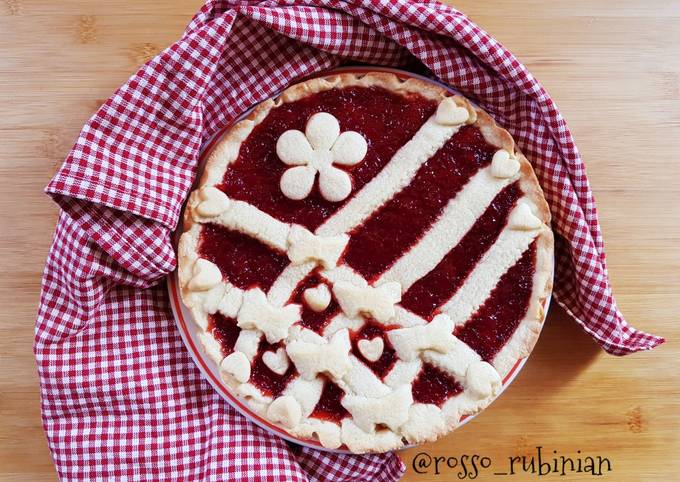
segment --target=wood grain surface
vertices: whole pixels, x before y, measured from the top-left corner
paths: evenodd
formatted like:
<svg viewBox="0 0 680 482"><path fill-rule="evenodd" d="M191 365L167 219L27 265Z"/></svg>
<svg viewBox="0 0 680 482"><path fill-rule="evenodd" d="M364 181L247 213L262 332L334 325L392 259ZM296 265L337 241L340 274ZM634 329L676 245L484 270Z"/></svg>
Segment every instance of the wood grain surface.
<svg viewBox="0 0 680 482"><path fill-rule="evenodd" d="M608 457L614 469L604 477L615 481L680 480L680 322L680 214L680 3L676 0L573 0L567 3L538 0L461 0L455 4L515 53L543 83L563 110L587 164L606 240L610 275L621 309L635 326L666 336L669 342L654 351L617 359L605 354L554 304L534 354L510 389L483 414L442 441L402 453L409 470L404 481L449 481L458 479L458 469L449 469L444 458L436 475L433 461L426 474L416 474L410 466L417 452L449 458L476 454L490 457L496 470L503 471L509 456L534 454L538 445L548 454ZM106 2L6 0L0 2L0 205L3 218L0 243L0 480L42 481L56 478L40 422L38 387L32 344L41 273L57 216L56 208L42 192L88 117L140 65L178 37L201 1L113 0ZM494 476L484 469L476 480L591 480L582 474L542 477L534 475Z"/></svg>

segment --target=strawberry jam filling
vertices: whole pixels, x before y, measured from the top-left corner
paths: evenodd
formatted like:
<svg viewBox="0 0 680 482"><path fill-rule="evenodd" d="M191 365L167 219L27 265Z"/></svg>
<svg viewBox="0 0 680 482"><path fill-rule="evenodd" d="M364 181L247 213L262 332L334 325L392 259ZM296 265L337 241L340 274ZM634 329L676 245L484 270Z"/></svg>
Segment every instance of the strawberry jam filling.
<svg viewBox="0 0 680 482"><path fill-rule="evenodd" d="M517 181L502 190L494 199L485 211L461 240L438 264L434 269L411 286L402 297L401 305L422 317L430 319L437 309L450 299L463 284L470 273L481 258L494 243L507 223L509 214L522 194Z"/></svg>
<svg viewBox="0 0 680 482"><path fill-rule="evenodd" d="M463 325L454 331L454 335L467 344L481 356L483 360L490 362L498 352L508 341L527 312L532 290L536 251L535 240L524 253L518 262L503 275L489 297L473 316Z"/></svg>
<svg viewBox="0 0 680 482"><path fill-rule="evenodd" d="M263 354L268 351L276 352L280 348L284 347L283 343L270 344L263 338L260 343L257 353L252 363L251 370L250 383L259 388L262 393L274 397L278 397L283 391L289 382L297 373L293 364L291 362L289 367L285 373L281 375L271 370L263 361Z"/></svg>
<svg viewBox="0 0 680 482"><path fill-rule="evenodd" d="M198 248L199 256L215 263L228 281L239 288L246 289L256 286L267 291L289 262L287 256L274 250L257 240L237 231L230 230L224 227L212 224L207 224L202 227Z"/></svg>
<svg viewBox="0 0 680 482"><path fill-rule="evenodd" d="M343 202L335 203L327 201L320 196L317 185L307 198L297 201L289 199L282 194L279 184L280 177L289 166L280 161L276 154L276 142L284 131L294 129L304 132L308 117L319 112L328 112L338 119L342 132L350 130L358 132L368 141L368 151L362 162L350 169L353 185L352 195L356 193L384 167L400 147L410 140L424 122L436 109L436 103L418 95L400 95L378 87L349 87L321 92L292 103L284 103L279 107L271 110L264 120L256 126L241 147L238 157L229 167L220 187L231 198L246 201L282 221L297 223L313 230L342 206Z"/></svg>
<svg viewBox="0 0 680 482"><path fill-rule="evenodd" d="M455 134L427 161L420 167L411 183L375 212L367 221L352 232L344 259L346 263L360 273L367 279L373 279L390 267L397 259L418 241L440 215L447 204L462 188L477 171L489 164L496 149L485 141L478 128L471 126L464 126Z"/></svg>
<svg viewBox="0 0 680 482"><path fill-rule="evenodd" d="M324 278L320 276L316 269L302 281L298 285L289 302L302 305L301 318L299 324L315 332L320 334L329 321L340 311L339 306L333 295L331 297L331 302L325 310L318 312L311 309L304 300L304 291L310 288L314 288L326 282ZM329 290L332 288L328 286Z"/></svg>
<svg viewBox="0 0 680 482"><path fill-rule="evenodd" d="M352 334L351 338L353 354L366 365L380 378L384 378L393 366L397 359L396 354L385 333L385 328L375 322L369 320L362 328ZM358 344L360 340L373 340L380 337L383 341L384 347L381 355L376 361L371 361L366 358L361 351ZM394 328L400 328L396 325Z"/></svg>
<svg viewBox="0 0 680 482"><path fill-rule="evenodd" d="M414 381L412 387L412 395L415 403L434 404L440 406L448 399L458 394L463 391L462 385L458 382L449 374L429 364L424 364L420 372Z"/></svg>
<svg viewBox="0 0 680 482"><path fill-rule="evenodd" d="M310 416L316 418L339 423L345 418L349 416L349 412L342 406L341 401L344 395L343 390L336 384L326 378L320 398Z"/></svg>
<svg viewBox="0 0 680 482"><path fill-rule="evenodd" d="M220 313L216 313L208 316L208 330L218 342L220 344L223 355L226 356L230 354L234 351L234 347L239 336L241 329L237 326L237 322L235 319L226 317Z"/></svg>

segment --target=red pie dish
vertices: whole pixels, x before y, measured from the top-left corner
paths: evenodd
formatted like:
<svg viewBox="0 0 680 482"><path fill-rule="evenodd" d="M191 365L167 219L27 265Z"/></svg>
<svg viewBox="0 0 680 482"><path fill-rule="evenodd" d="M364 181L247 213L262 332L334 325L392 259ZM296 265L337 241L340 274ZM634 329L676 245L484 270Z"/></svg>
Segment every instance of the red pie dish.
<svg viewBox="0 0 680 482"><path fill-rule="evenodd" d="M236 405L279 432L332 450L343 446L354 453L382 452L438 439L490 404L519 360L529 355L538 337L552 285L553 247L549 210L530 164L518 151L511 136L488 115L463 98L434 83L384 72L346 72L308 80L259 105L246 118L227 130L208 154L204 174L188 201L178 251L178 288L207 358L216 364L217 383L226 386Z"/></svg>

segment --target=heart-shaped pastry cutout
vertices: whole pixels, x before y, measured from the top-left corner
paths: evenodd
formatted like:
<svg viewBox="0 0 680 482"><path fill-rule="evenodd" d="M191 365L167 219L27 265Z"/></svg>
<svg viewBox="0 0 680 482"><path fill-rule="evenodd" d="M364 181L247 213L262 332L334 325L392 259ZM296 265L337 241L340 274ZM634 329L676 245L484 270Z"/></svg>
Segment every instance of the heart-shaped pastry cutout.
<svg viewBox="0 0 680 482"><path fill-rule="evenodd" d="M370 340L364 339L359 340L358 345L359 350L364 357L369 361L374 362L378 360L382 355L384 348L384 340L380 337L376 337Z"/></svg>
<svg viewBox="0 0 680 482"><path fill-rule="evenodd" d="M212 288L221 282L222 278L221 270L215 264L205 259L200 258L195 261L192 270L193 275L188 284L188 288L192 291L206 291Z"/></svg>
<svg viewBox="0 0 680 482"><path fill-rule="evenodd" d="M221 361L220 370L229 374L235 378L238 382L244 383L248 381L250 377L251 367L250 362L243 353L237 351L232 353Z"/></svg>
<svg viewBox="0 0 680 482"><path fill-rule="evenodd" d="M275 399L270 405L267 411L267 416L271 421L280 423L288 428L293 428L298 425L302 416L301 405L295 398L289 395L285 395Z"/></svg>
<svg viewBox="0 0 680 482"><path fill-rule="evenodd" d="M501 379L499 374L489 363L482 361L470 363L466 371L466 387L473 393L477 395L480 399L487 398L497 393L501 383Z"/></svg>
<svg viewBox="0 0 680 482"><path fill-rule="evenodd" d="M509 222L510 227L517 230L526 231L532 231L541 228L543 222L538 217L534 215L530 206L525 203L520 203L512 212Z"/></svg>
<svg viewBox="0 0 680 482"><path fill-rule="evenodd" d="M273 351L267 351L263 353L262 358L263 363L271 370L278 375L282 375L286 373L289 367L290 363L287 355L285 349L282 347L275 352Z"/></svg>
<svg viewBox="0 0 680 482"><path fill-rule="evenodd" d="M196 206L196 210L199 215L208 218L217 217L229 208L230 204L230 201L226 194L220 190L214 187L204 187L199 193L200 203Z"/></svg>
<svg viewBox="0 0 680 482"><path fill-rule="evenodd" d="M316 312L322 312L329 306L331 299L331 294L329 289L326 284L321 284L313 288L309 288L304 291L303 296L305 302L309 307L311 309Z"/></svg>
<svg viewBox="0 0 680 482"><path fill-rule="evenodd" d="M459 107L451 97L447 97L440 102L437 109L435 117L437 123L445 125L454 125L461 124L467 121L469 117L469 113L467 109L463 107Z"/></svg>
<svg viewBox="0 0 680 482"><path fill-rule="evenodd" d="M519 161L511 157L509 152L503 149L501 149L495 153L492 159L491 170L492 175L497 178L509 178L515 175L519 171L520 165Z"/></svg>

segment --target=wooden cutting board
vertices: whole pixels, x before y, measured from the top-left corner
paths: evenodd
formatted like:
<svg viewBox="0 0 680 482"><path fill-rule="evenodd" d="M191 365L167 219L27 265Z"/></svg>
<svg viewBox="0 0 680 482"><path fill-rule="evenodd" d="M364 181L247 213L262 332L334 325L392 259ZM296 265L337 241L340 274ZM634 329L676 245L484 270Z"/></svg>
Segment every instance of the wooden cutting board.
<svg viewBox="0 0 680 482"><path fill-rule="evenodd" d="M569 123L588 166L607 244L609 270L620 308L637 327L666 336L670 341L655 351L622 358L605 355L554 303L544 332L531 359L509 390L478 418L440 442L403 452L402 456L409 469L404 481L457 481L463 455L488 457L493 466L483 470L477 458L478 480L539 480L536 475L492 476L493 472L508 471L510 457L536 455L540 445L544 462L558 457L607 457L613 469L604 476L615 481L680 480L680 323L680 249L680 2L672 0L573 0L569 2L545 2L541 0L461 0L455 4L517 55L552 94ZM41 426L35 364L31 348L41 272L58 211L42 192L88 117L136 68L178 37L201 1L111 0L107 2L6 0L0 2L0 204L3 220L0 236L0 368L0 480L42 481L56 478ZM415 456L423 452L416 461L432 459L422 475L411 469ZM581 473L552 479L589 480L594 478ZM471 458L466 459L469 476L474 475ZM435 456L439 458L439 475L435 474Z"/></svg>

